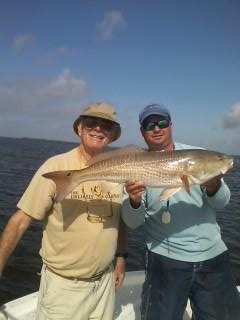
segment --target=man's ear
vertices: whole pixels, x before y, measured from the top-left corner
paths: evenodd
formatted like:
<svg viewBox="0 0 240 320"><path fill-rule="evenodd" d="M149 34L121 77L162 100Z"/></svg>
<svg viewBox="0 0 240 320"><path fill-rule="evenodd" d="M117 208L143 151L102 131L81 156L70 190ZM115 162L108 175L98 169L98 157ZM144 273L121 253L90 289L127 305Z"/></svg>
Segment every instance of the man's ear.
<svg viewBox="0 0 240 320"><path fill-rule="evenodd" d="M82 122L80 121L77 127L78 136L81 137L82 135L83 125L82 127Z"/></svg>

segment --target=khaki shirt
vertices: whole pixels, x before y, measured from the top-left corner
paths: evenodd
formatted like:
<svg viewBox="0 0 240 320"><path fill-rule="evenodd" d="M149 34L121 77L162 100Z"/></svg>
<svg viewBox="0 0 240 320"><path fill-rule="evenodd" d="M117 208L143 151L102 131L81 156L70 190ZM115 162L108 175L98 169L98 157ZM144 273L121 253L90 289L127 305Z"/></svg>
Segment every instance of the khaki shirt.
<svg viewBox="0 0 240 320"><path fill-rule="evenodd" d="M118 184L104 181L96 181L84 182L74 189L61 203L54 203L54 196L56 192L55 183L51 180L42 177L43 173L60 170L78 170L85 167L84 161L78 147L66 153L55 156L49 159L39 168L19 202L17 206L28 215L39 220L43 220L43 230L42 245L40 250L40 254L44 263L57 273L63 276L70 277L74 277L89 278L106 269L111 263L113 259L117 244L119 218L122 200L123 186Z"/></svg>

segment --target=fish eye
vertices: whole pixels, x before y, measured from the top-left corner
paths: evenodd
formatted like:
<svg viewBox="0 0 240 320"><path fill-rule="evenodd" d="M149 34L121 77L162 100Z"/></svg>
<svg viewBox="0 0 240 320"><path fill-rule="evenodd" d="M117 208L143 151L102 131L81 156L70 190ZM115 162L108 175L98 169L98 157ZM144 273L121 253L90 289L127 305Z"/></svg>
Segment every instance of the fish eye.
<svg viewBox="0 0 240 320"><path fill-rule="evenodd" d="M219 156L218 154L217 159L222 161L224 159L220 154Z"/></svg>

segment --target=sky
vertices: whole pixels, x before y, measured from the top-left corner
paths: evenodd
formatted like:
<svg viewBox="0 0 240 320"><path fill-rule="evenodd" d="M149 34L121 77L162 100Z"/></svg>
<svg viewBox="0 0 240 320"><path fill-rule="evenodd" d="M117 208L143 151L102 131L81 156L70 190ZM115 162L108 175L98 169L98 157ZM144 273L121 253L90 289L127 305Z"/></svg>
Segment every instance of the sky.
<svg viewBox="0 0 240 320"><path fill-rule="evenodd" d="M106 102L112 104L116 107L122 130L121 138L112 145L123 146L131 144L146 146L139 131L138 114L147 104L158 103L163 104L170 110L173 124L173 134L176 141L236 155L240 154L240 0L123 0L119 1L93 0L84 1L78 0L40 0L1 0L0 25L0 136L20 138L24 137L75 142L79 141L72 129L72 124L81 112L84 105L93 102Z"/></svg>

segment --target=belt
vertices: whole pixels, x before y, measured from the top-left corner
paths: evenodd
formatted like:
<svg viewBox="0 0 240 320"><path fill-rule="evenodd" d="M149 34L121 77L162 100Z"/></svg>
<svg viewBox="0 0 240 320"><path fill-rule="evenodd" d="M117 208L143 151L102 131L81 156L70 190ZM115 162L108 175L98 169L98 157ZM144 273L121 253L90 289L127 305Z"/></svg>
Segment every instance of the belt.
<svg viewBox="0 0 240 320"><path fill-rule="evenodd" d="M100 280L105 272L110 268L108 266L105 270L101 271L89 278L76 277L66 276L61 275L54 271L50 268L47 266L46 265L46 269L52 273L58 276L68 280L83 281L88 282L92 282Z"/></svg>

